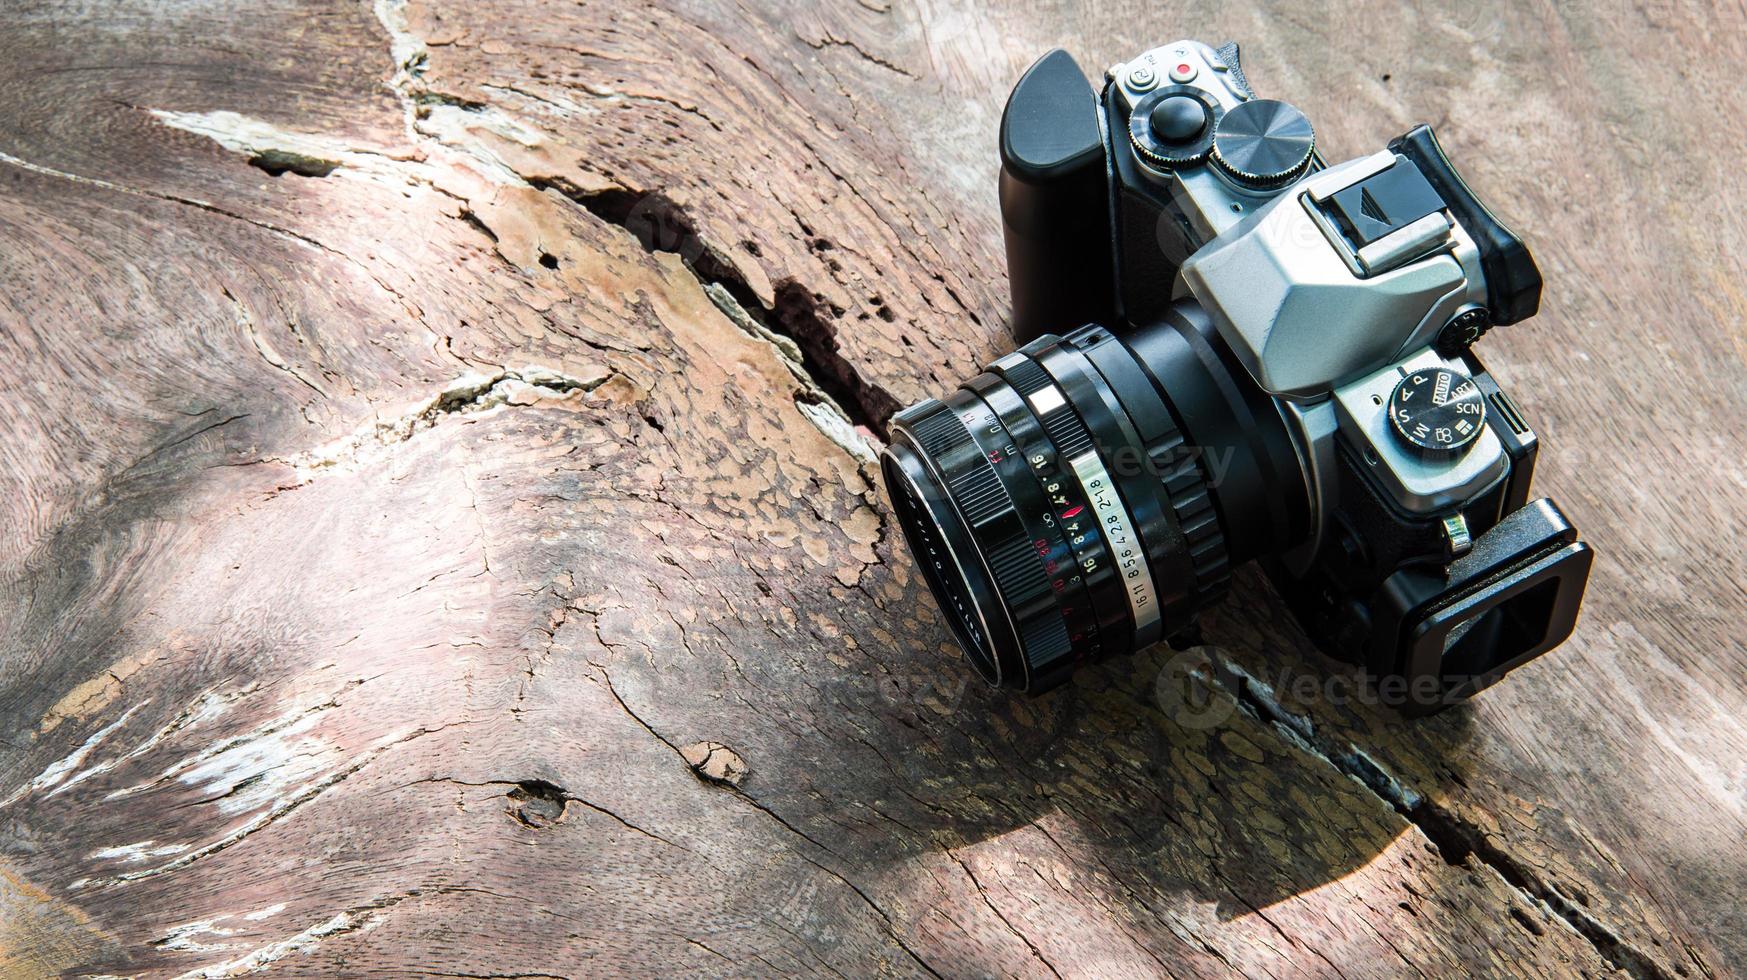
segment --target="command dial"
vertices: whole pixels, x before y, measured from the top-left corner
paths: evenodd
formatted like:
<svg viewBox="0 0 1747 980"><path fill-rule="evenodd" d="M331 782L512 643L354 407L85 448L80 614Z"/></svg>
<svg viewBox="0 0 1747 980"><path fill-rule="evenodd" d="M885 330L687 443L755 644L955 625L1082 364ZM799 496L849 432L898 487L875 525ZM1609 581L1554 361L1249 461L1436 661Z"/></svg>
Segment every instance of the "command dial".
<svg viewBox="0 0 1747 980"><path fill-rule="evenodd" d="M1314 148L1314 132L1308 119L1295 106L1275 100L1251 100L1240 104L1227 111L1217 125L1212 142L1212 157L1221 170L1246 187L1265 189L1279 186L1297 178L1309 165Z"/></svg>
<svg viewBox="0 0 1747 980"><path fill-rule="evenodd" d="M1485 401L1477 385L1463 373L1442 368L1412 371L1398 383L1389 398L1388 414L1393 432L1409 448L1424 456L1441 456L1454 453L1466 447L1480 435L1485 423Z"/></svg>

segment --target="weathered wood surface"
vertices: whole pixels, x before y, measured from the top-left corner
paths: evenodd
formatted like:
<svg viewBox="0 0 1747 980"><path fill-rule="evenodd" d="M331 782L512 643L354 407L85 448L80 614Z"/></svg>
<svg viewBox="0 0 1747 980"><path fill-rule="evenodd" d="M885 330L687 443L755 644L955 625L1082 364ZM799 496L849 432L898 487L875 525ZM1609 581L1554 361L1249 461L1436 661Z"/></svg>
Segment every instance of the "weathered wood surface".
<svg viewBox="0 0 1747 980"><path fill-rule="evenodd" d="M0 457L0 975L240 973L1056 975L1735 974L1747 963L1747 708L1740 529L1747 506L1741 120L1747 20L1739 5L1370 4L1342 13L1286 5L864 1L854 4L427 2L10 3L0 41ZM1532 243L1550 282L1541 317L1487 339L1488 356L1548 441L1538 477L1602 551L1577 637L1469 706L1418 724L1320 693L1331 677L1254 574L1206 621L1207 648L1113 663L1036 703L992 695L970 680L892 532L865 453L887 411L963 376L1006 345L992 141L1005 89L1034 55L1060 42L1091 65L1181 34L1243 40L1256 84L1305 107L1336 158L1431 120L1476 186Z"/></svg>

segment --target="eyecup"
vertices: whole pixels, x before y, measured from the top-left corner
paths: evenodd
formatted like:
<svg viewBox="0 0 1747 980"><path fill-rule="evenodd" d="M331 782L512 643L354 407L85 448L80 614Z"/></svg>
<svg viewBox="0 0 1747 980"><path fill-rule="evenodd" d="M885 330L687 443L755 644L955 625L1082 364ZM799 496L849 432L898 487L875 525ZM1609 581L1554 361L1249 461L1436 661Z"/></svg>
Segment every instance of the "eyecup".
<svg viewBox="0 0 1747 980"><path fill-rule="evenodd" d="M1376 675L1384 701L1410 717L1436 713L1499 681L1505 674L1563 643L1575 627L1594 553L1550 498L1541 498L1510 514L1474 541L1472 549L1439 575L1410 567L1385 580L1376 607L1369 669Z"/></svg>
<svg viewBox="0 0 1747 980"><path fill-rule="evenodd" d="M1495 325L1510 325L1533 316L1537 311L1543 284L1538 268L1525 243L1494 217L1455 170L1429 125L1420 125L1387 144L1389 149L1411 160L1442 197L1447 207L1478 246L1487 289L1490 320Z"/></svg>

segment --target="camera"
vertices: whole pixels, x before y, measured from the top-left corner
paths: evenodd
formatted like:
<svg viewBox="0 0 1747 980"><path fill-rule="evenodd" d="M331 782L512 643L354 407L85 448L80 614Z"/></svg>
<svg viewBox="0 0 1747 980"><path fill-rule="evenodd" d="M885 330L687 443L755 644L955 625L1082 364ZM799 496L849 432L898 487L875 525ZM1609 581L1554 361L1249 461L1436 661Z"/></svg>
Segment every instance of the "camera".
<svg viewBox="0 0 1747 980"><path fill-rule="evenodd" d="M923 575L969 660L993 684L1037 694L1062 684L1078 666L1166 641L1191 642L1196 614L1226 592L1233 567L1258 560L1304 631L1327 656L1359 666L1380 699L1411 715L1433 712L1468 697L1565 640L1572 632L1594 554L1553 500L1529 495L1539 441L1521 411L1470 349L1489 329L1522 321L1537 312L1542 278L1525 244L1496 219L1456 172L1429 126L1418 126L1377 152L1330 166L1321 157L1310 120L1289 103L1257 97L1244 76L1237 46L1176 41L1111 68L1095 88L1067 51L1053 50L1030 67L1011 92L1000 127L1000 198L1018 348L942 399L927 399L894 415L881 467L896 516Z"/></svg>

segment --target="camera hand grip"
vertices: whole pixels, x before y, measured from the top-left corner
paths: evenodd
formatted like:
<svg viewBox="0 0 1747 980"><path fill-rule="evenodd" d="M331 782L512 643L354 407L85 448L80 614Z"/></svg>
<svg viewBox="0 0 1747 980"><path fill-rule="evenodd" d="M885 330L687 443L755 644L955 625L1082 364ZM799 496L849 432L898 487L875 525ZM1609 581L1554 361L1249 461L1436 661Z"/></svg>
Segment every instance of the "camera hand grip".
<svg viewBox="0 0 1747 980"><path fill-rule="evenodd" d="M1016 341L1023 343L1049 332L1067 332L1090 321L1109 321L1114 311L1106 152L1095 92L1074 59L1058 48L1039 59L1016 84L1003 115L1000 132L1002 166L1000 193Z"/></svg>

